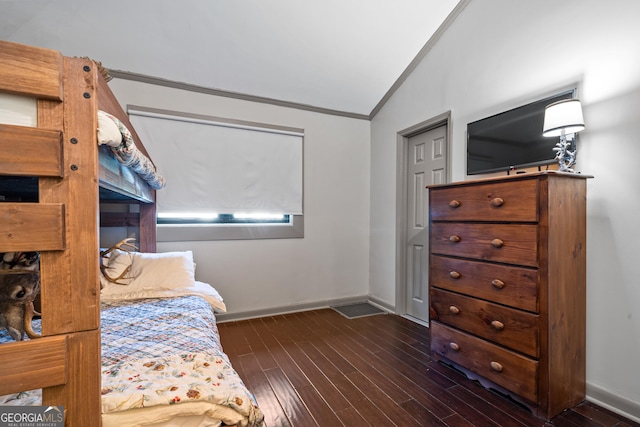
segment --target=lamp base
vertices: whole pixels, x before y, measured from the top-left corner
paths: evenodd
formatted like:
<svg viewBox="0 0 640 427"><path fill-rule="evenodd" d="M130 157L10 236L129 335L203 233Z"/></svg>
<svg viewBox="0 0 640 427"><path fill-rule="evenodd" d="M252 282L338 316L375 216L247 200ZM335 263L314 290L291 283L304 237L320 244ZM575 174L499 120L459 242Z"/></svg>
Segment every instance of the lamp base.
<svg viewBox="0 0 640 427"><path fill-rule="evenodd" d="M562 172L575 172L572 168L576 162L576 156L577 148L572 151L568 149L571 147L571 143L567 141L566 135L561 135L560 140L553 149L556 153L555 159L558 160L559 168L558 170Z"/></svg>

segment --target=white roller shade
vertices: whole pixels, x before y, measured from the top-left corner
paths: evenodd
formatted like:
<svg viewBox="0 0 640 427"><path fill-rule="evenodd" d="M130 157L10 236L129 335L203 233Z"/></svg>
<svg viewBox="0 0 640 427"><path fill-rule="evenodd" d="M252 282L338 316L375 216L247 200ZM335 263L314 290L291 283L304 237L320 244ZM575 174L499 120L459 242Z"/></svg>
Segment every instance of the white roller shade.
<svg viewBox="0 0 640 427"><path fill-rule="evenodd" d="M302 193L303 135L300 130L279 129L253 124L234 121L225 122L213 117L193 116L137 109L129 106L130 120L147 148L160 173L166 178L167 184L165 188L157 192L158 213L189 213L201 214L220 213L273 213L302 215Z"/></svg>

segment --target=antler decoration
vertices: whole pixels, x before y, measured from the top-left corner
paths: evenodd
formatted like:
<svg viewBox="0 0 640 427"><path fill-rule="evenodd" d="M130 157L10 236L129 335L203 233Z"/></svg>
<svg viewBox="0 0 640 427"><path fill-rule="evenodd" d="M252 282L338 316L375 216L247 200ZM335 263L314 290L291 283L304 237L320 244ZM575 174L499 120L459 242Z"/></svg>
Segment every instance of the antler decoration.
<svg viewBox="0 0 640 427"><path fill-rule="evenodd" d="M32 327L32 320L34 316L41 316L41 314L36 311L34 307L33 301L29 301L25 304L24 321L24 329L28 337L32 339L41 338L41 335L35 333Z"/></svg>
<svg viewBox="0 0 640 427"><path fill-rule="evenodd" d="M109 267L104 265L103 260L108 258L107 255L117 249L129 253L138 249L132 242L134 242L136 238L125 238L111 247L105 250L100 252L100 269L105 278L110 282L120 285L128 285L125 283L120 283L119 280L124 279L126 275L130 270L132 266L127 266L123 272L119 276L114 278L110 276L107 272Z"/></svg>

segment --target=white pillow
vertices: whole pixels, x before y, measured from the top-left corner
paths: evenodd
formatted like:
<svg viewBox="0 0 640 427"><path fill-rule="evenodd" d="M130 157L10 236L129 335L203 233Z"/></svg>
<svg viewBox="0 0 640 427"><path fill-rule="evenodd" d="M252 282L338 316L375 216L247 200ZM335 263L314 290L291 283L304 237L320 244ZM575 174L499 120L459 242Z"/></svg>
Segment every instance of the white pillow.
<svg viewBox="0 0 640 427"><path fill-rule="evenodd" d="M195 279L195 270L192 251L185 251L183 252L149 253L131 253L132 257L131 269L130 273L133 279L129 286L148 288L164 288L168 289L193 286Z"/></svg>
<svg viewBox="0 0 640 427"><path fill-rule="evenodd" d="M117 125L107 112L100 110L98 112L98 122L97 137L99 145L107 145L113 147L118 147L122 141L122 135Z"/></svg>
<svg viewBox="0 0 640 427"><path fill-rule="evenodd" d="M191 251L158 253L146 253L114 251L109 260L107 272L113 279L130 267L130 270L118 282L126 284L122 285L109 282L101 291L101 295L108 295L130 293L135 291L180 288L193 286L195 282L195 266L193 260L193 255Z"/></svg>

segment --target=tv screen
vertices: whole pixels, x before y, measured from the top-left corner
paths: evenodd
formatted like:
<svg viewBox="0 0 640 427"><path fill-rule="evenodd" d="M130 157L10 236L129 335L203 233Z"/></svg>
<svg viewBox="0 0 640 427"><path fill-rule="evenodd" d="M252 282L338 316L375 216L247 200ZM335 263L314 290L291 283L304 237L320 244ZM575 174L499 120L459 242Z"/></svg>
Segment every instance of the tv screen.
<svg viewBox="0 0 640 427"><path fill-rule="evenodd" d="M553 148L560 138L550 138L542 136L545 106L560 100L573 98L576 90L570 90L467 124L467 174L470 175L512 170L525 167L538 166L555 163Z"/></svg>

